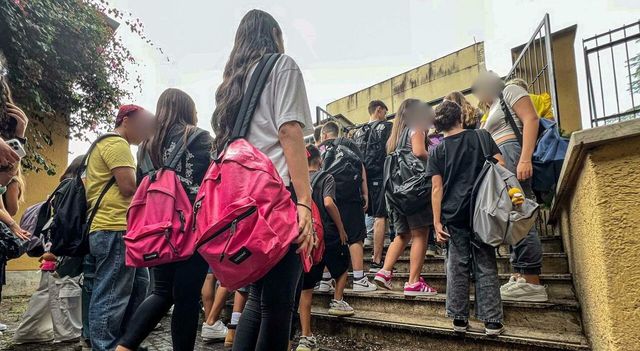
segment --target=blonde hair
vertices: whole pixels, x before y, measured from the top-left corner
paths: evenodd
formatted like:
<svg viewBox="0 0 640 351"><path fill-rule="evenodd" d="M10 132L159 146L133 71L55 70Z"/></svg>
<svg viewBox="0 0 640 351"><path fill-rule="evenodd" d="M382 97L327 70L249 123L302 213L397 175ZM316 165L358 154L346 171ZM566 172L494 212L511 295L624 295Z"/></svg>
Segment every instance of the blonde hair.
<svg viewBox="0 0 640 351"><path fill-rule="evenodd" d="M464 126L475 126L477 123L478 110L469 103L461 92L454 91L445 96L443 100L448 100L457 103L461 107L462 111L462 120Z"/></svg>
<svg viewBox="0 0 640 351"><path fill-rule="evenodd" d="M507 81L506 85L516 85L523 88L524 89L528 92L528 86L527 82L524 79L520 78L514 78L508 81Z"/></svg>

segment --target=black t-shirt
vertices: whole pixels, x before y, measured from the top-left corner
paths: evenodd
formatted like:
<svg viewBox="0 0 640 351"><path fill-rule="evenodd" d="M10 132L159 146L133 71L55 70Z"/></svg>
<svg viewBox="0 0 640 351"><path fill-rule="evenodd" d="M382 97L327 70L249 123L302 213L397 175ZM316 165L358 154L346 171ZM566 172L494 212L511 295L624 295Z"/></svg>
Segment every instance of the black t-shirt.
<svg viewBox="0 0 640 351"><path fill-rule="evenodd" d="M326 244L334 243L339 241L339 234L335 223L324 208L324 202L316 204L321 211L323 224L324 238ZM325 198L329 197L336 201L336 197L335 195L336 191L335 180L331 174L326 174L323 178L318 181L316 185L317 189L312 189L314 194L319 190L323 202ZM310 171L309 175L311 179L318 171Z"/></svg>
<svg viewBox="0 0 640 351"><path fill-rule="evenodd" d="M491 145L491 155L500 154L498 147L488 132L484 130L475 131L471 130L465 130L457 134L445 137L442 142L433 149L429 158L427 170L427 176L439 175L443 177L442 219L443 223L470 222L470 206L471 194L475 182L484 164L485 160L477 133L488 141L487 145Z"/></svg>

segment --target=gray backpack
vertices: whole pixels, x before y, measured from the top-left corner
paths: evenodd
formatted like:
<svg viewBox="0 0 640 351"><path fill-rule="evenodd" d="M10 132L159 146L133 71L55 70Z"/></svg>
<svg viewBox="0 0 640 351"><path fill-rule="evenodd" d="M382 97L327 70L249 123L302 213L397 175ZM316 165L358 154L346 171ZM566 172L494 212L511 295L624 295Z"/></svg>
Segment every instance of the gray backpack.
<svg viewBox="0 0 640 351"><path fill-rule="evenodd" d="M534 201L527 198L521 206L514 206L508 193L510 188L514 187L521 188L519 183L514 174L499 164L490 153L489 141L490 135L484 129L476 131L485 159L485 163L473 187L471 202L472 227L479 240L496 248L503 243L515 245L526 236L535 223L540 206Z"/></svg>

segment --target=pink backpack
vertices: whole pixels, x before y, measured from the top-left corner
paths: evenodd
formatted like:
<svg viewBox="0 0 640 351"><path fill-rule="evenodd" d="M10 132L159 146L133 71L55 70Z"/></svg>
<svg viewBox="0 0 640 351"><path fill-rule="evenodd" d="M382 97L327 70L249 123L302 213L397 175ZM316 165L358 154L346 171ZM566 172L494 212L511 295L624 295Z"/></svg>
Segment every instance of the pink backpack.
<svg viewBox="0 0 640 351"><path fill-rule="evenodd" d="M186 144L182 142L184 138L180 138L163 169L155 170L147 153L141 163L141 167L145 175L134 196L127 213L127 231L124 237L126 248L125 260L128 267L149 267L189 259L195 251L196 237L192 227L192 218L193 208L179 178L174 171L190 143L198 137L204 130L198 129L189 136Z"/></svg>
<svg viewBox="0 0 640 351"><path fill-rule="evenodd" d="M269 74L279 55L271 54L264 56L255 69L243 98L236 123L228 143L208 169L194 205L194 225L198 240L198 251L209 264L222 285L231 290L245 286L258 280L271 270L287 253L291 244L298 234L297 214L295 205L279 174L268 157L244 139L249 127L252 116Z"/></svg>

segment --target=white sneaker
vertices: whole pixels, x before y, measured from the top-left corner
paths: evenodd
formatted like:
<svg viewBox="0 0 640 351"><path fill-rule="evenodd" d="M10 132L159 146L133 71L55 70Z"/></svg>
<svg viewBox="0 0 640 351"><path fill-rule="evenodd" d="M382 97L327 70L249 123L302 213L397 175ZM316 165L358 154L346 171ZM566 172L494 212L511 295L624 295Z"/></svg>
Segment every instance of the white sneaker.
<svg viewBox="0 0 640 351"><path fill-rule="evenodd" d="M511 276L508 282L501 286L500 288L501 294L504 290L505 291L510 287L516 283L516 278L515 276Z"/></svg>
<svg viewBox="0 0 640 351"><path fill-rule="evenodd" d="M334 279L327 280L321 280L318 285L314 288L314 291L319 292L327 293L336 291L335 290L335 286L336 284L335 279Z"/></svg>
<svg viewBox="0 0 640 351"><path fill-rule="evenodd" d="M367 278L368 277L363 277L362 279L355 281L354 279L353 284L353 291L356 292L368 292L377 290L377 285L374 284L370 282Z"/></svg>
<svg viewBox="0 0 640 351"><path fill-rule="evenodd" d="M204 342L223 341L228 333L228 329L222 321L219 320L212 325L205 324L204 322L202 327L201 336Z"/></svg>
<svg viewBox="0 0 640 351"><path fill-rule="evenodd" d="M330 303L330 307L328 311L328 314L338 316L350 316L354 314L354 310L348 303L343 300L338 300L332 299Z"/></svg>
<svg viewBox="0 0 640 351"><path fill-rule="evenodd" d="M6 325L2 323L0 323L0 332L3 332L7 330L8 329L7 325Z"/></svg>
<svg viewBox="0 0 640 351"><path fill-rule="evenodd" d="M298 345L296 349L296 351L318 351L319 349L318 344L314 336L301 336Z"/></svg>
<svg viewBox="0 0 640 351"><path fill-rule="evenodd" d="M527 283L524 278L518 278L515 283L504 290L500 291L502 300L507 301L538 302L544 302L548 301L548 297L545 286Z"/></svg>

